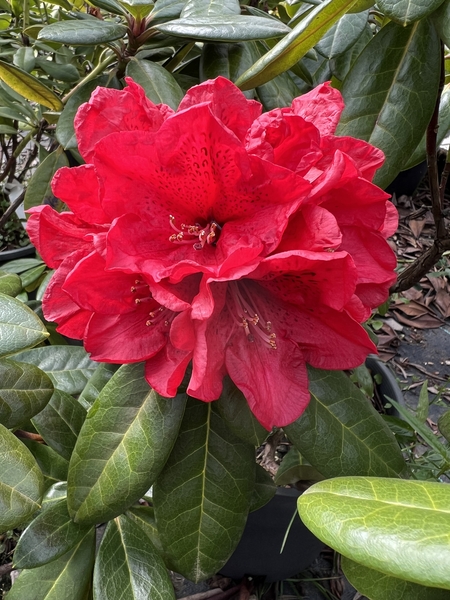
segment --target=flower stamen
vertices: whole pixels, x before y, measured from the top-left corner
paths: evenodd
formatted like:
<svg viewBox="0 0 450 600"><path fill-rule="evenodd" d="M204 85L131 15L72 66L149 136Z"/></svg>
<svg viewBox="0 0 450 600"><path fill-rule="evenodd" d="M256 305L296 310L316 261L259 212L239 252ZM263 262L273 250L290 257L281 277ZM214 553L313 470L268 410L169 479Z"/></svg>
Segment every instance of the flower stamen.
<svg viewBox="0 0 450 600"><path fill-rule="evenodd" d="M263 317L257 313L252 305L252 300L249 296L248 289L242 290L242 285L240 288L237 282L230 282L229 286L235 309L233 316L236 323L243 328L248 341L252 343L258 338L275 350L277 349L276 339L276 335L272 330L272 325L271 321L265 321Z"/></svg>
<svg viewBox="0 0 450 600"><path fill-rule="evenodd" d="M175 217L171 214L169 217L171 227L176 233L169 235L169 241L173 243L184 244L192 244L194 249L199 250L203 249L207 245L216 244L221 228L217 222L213 220L203 228L198 222L194 225L188 225L184 223L181 223L179 229L175 223ZM194 241L196 237L198 241Z"/></svg>

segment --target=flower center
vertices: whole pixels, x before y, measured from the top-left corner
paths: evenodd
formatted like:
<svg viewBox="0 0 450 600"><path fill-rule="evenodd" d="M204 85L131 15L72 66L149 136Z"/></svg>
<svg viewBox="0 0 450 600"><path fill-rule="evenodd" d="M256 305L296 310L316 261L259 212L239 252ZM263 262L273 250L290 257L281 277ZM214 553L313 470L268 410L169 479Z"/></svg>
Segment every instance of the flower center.
<svg viewBox="0 0 450 600"><path fill-rule="evenodd" d="M191 244L195 250L202 250L206 244L211 245L217 243L221 228L216 221L213 220L204 227L197 223L193 225L188 225L184 223L181 223L179 229L175 223L175 217L170 214L170 227L176 232L169 237L169 241L178 244Z"/></svg>
<svg viewBox="0 0 450 600"><path fill-rule="evenodd" d="M170 311L156 302L149 290L149 286L143 281L139 279L136 279L130 290L134 297L134 302L136 305L147 304L149 309L151 309L148 313L145 325L148 327L157 325L164 319L164 326L168 328L173 317L174 316L169 314Z"/></svg>
<svg viewBox="0 0 450 600"><path fill-rule="evenodd" d="M253 343L258 338L266 344L272 349L277 350L276 339L276 335L272 330L272 323L264 319L260 312L255 309L256 302L251 297L248 289L237 282L229 282L229 289L233 304L232 316L237 324L243 328L248 341Z"/></svg>

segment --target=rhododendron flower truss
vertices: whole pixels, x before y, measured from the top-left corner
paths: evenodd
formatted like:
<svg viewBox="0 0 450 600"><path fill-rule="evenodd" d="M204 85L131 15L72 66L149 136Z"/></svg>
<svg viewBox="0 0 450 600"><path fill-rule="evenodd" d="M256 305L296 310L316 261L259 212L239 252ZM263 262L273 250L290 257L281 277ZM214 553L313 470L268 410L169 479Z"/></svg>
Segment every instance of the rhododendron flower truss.
<svg viewBox="0 0 450 600"><path fill-rule="evenodd" d="M43 300L44 313L64 334L81 339L95 360L123 363L146 360L146 379L161 395L174 396L190 362L193 366L187 392L203 401L213 401L221 395L223 378L227 374L244 393L254 414L266 428L289 424L303 412L309 399L306 363L325 369L344 369L359 365L374 348L360 323L367 319L372 308L385 301L394 276L395 258L385 240L396 228L396 214L385 193L370 182L383 160L381 152L363 141L333 135L343 106L339 92L325 84L293 101L292 106L262 114L260 103L248 99L229 81L220 77L188 90L177 111L152 103L131 79L123 91L98 88L78 112L74 126L85 165L58 170L53 182L53 191L71 210L60 215L48 206L30 210L29 234L46 262L56 271Z"/></svg>

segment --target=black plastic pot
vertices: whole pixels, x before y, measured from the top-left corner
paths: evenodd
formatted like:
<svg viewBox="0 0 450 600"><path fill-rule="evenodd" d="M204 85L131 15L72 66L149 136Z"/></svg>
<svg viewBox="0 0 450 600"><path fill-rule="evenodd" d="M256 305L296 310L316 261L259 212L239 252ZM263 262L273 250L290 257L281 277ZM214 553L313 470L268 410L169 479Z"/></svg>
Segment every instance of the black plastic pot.
<svg viewBox="0 0 450 600"><path fill-rule="evenodd" d="M34 255L36 251L35 247L30 244L29 245L22 247L9 250L5 250L0 252L0 263L2 263L21 258L25 258Z"/></svg>
<svg viewBox="0 0 450 600"><path fill-rule="evenodd" d="M373 376L379 375L378 379L382 378L380 382L375 381L375 385L378 395L384 406L389 404L389 400L392 399L404 406L405 402L402 391L399 386L396 378L390 367L377 356L375 355L369 355L366 360L365 364ZM397 417L402 418L400 414L394 406L392 405L385 408L385 414Z"/></svg>
<svg viewBox="0 0 450 600"><path fill-rule="evenodd" d="M261 508L249 514L246 526L242 537L235 551L227 563L221 570L221 574L236 580L241 580L244 576L263 577L268 582L280 581L292 577L308 567L314 560L325 545L311 533L302 522L297 511L297 499L302 494L298 490L289 488L277 488L277 492L270 502ZM284 537L294 514L296 515L291 527L282 553L280 553Z"/></svg>

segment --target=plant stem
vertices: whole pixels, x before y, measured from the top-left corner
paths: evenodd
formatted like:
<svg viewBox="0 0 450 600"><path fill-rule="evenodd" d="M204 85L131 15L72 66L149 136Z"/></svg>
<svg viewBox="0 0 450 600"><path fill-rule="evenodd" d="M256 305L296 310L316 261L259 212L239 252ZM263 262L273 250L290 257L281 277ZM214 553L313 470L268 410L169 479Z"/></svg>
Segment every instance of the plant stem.
<svg viewBox="0 0 450 600"><path fill-rule="evenodd" d="M69 92L68 92L62 100L63 104L66 104L70 97L76 93L80 88L90 81L94 79L108 66L117 59L115 55L111 55L101 62L85 77Z"/></svg>

